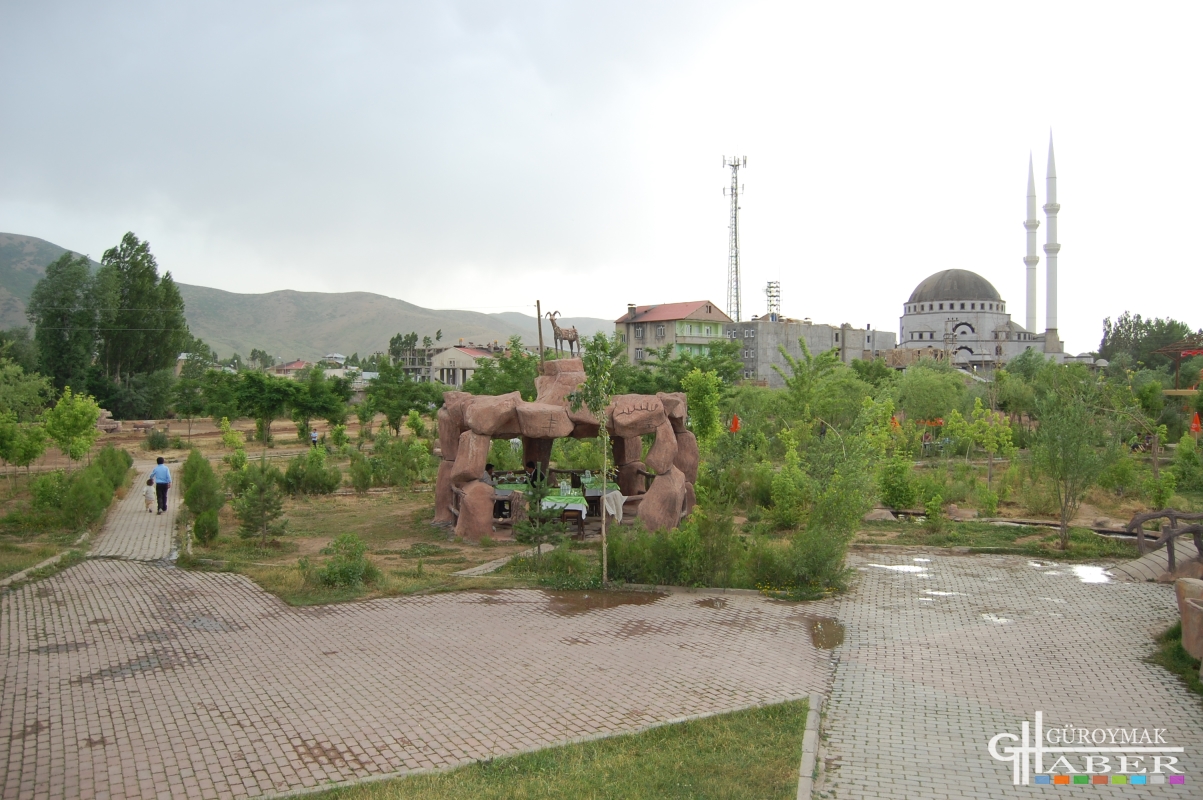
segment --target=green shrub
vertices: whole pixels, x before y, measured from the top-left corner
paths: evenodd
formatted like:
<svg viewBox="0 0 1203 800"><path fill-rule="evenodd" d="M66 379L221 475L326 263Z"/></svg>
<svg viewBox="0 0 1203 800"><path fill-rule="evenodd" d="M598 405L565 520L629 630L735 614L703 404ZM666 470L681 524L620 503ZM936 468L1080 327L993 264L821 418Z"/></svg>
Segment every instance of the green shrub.
<svg viewBox="0 0 1203 800"><path fill-rule="evenodd" d="M186 449L187 446L182 438L183 437L175 436L169 439L169 447L172 449Z"/></svg>
<svg viewBox="0 0 1203 800"><path fill-rule="evenodd" d="M216 539L219 533L219 518L216 510L209 510L198 514L193 525L193 535L196 540L203 545L209 545Z"/></svg>
<svg viewBox="0 0 1203 800"><path fill-rule="evenodd" d="M999 501L999 494L982 486L978 491L977 496L977 502L978 508L982 516L987 517L994 517L997 513Z"/></svg>
<svg viewBox="0 0 1203 800"><path fill-rule="evenodd" d="M62 500L60 510L64 523L70 528L80 528L99 519L112 501L114 488L97 464L93 464L88 467L73 474Z"/></svg>
<svg viewBox="0 0 1203 800"><path fill-rule="evenodd" d="M497 439L492 441L487 461L495 465L496 472L515 472L523 469L522 452L520 447L516 449L509 440Z"/></svg>
<svg viewBox="0 0 1203 800"><path fill-rule="evenodd" d="M114 490L124 485L133 463L133 457L125 450L116 448L111 445L106 445L97 454L93 462L103 473Z"/></svg>
<svg viewBox="0 0 1203 800"><path fill-rule="evenodd" d="M55 470L35 476L30 483L30 491L32 499L32 505L35 510L56 510L60 509L69 484L66 474L63 470Z"/></svg>
<svg viewBox="0 0 1203 800"><path fill-rule="evenodd" d="M374 481L381 486L407 487L416 481L431 480L437 469L437 463L425 441L412 438L389 437L385 426L375 439L371 461Z"/></svg>
<svg viewBox="0 0 1203 800"><path fill-rule="evenodd" d="M357 493L365 493L372 486L373 474L372 466L368 459L356 451L352 453L349 469L352 486Z"/></svg>
<svg viewBox="0 0 1203 800"><path fill-rule="evenodd" d="M168 449L170 445L170 440L166 433L157 429L151 429L147 434L142 445L144 449L152 451L162 451Z"/></svg>
<svg viewBox="0 0 1203 800"><path fill-rule="evenodd" d="M1110 461L1100 474L1098 481L1100 487L1121 496L1138 487L1138 473L1136 461L1128 453L1122 453L1116 458Z"/></svg>
<svg viewBox="0 0 1203 800"><path fill-rule="evenodd" d="M1200 457L1196 443L1190 434L1183 435L1177 446L1172 468L1178 488L1190 491L1196 491L1203 490L1203 462Z"/></svg>
<svg viewBox="0 0 1203 800"><path fill-rule="evenodd" d="M216 513L225 503L225 495L218 478L207 459L199 451L194 449L185 463L182 473L184 493L184 502L189 511L197 517L210 512Z"/></svg>
<svg viewBox="0 0 1203 800"><path fill-rule="evenodd" d="M796 456L792 452L787 455L785 466L773 477L771 484L771 500L770 518L777 529L781 530L797 528L805 521L812 492L810 480L800 467Z"/></svg>
<svg viewBox="0 0 1203 800"><path fill-rule="evenodd" d="M1173 471L1161 470L1158 478L1154 478L1151 472L1142 483L1142 493L1152 509L1162 509L1167 507L1176 490L1176 477Z"/></svg>
<svg viewBox="0 0 1203 800"><path fill-rule="evenodd" d="M935 495L927 500L924 505L925 515L925 524L929 532L934 533L938 533L944 529L946 520L945 519L943 507L943 498L939 495Z"/></svg>
<svg viewBox="0 0 1203 800"><path fill-rule="evenodd" d="M319 448L311 448L307 452L292 459L284 475L285 490L294 495L309 494L330 494L341 486L342 476L340 470L333 466L327 467L325 450Z"/></svg>
<svg viewBox="0 0 1203 800"><path fill-rule="evenodd" d="M379 572L367 557L367 546L356 534L346 533L339 536L326 547L322 549L321 554L332 556L318 572L318 579L325 585L336 587L353 587L376 578Z"/></svg>
<svg viewBox="0 0 1203 800"><path fill-rule="evenodd" d="M898 455L882 465L878 477L879 489L883 503L893 509L908 509L913 508L918 495L913 475L913 467L911 461L903 456Z"/></svg>
<svg viewBox="0 0 1203 800"><path fill-rule="evenodd" d="M724 513L708 513L699 508L678 528L650 533L639 527L612 537L608 551L611 578L631 583L688 586L731 586L745 551L742 541L735 533L732 517Z"/></svg>
<svg viewBox="0 0 1203 800"><path fill-rule="evenodd" d="M419 412L415 409L411 409L408 414L405 423L406 428L416 437L420 438L426 435L426 427Z"/></svg>
<svg viewBox="0 0 1203 800"><path fill-rule="evenodd" d="M261 545L266 545L269 536L279 532L282 524L277 522L282 513L282 499L280 487L283 481L283 476L278 469L261 459L259 463L250 465L235 476L230 482L236 489L236 496L231 506L241 523L239 534L244 538L260 537Z"/></svg>
<svg viewBox="0 0 1203 800"><path fill-rule="evenodd" d="M336 448L340 449L348 443L347 428L345 424L341 424L332 426L330 435L332 445Z"/></svg>

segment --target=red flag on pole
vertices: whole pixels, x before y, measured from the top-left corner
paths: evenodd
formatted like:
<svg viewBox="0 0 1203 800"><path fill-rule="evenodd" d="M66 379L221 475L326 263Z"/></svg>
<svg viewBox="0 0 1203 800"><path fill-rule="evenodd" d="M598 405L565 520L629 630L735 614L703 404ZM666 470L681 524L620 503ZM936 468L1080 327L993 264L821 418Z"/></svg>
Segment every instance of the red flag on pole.
<svg viewBox="0 0 1203 800"><path fill-rule="evenodd" d="M740 429L740 420L737 414L734 414L732 420L730 427L730 433L737 433ZM1196 420L1197 423L1197 417Z"/></svg>
<svg viewBox="0 0 1203 800"><path fill-rule="evenodd" d="M1190 429L1192 433L1199 434L1203 428L1200 422L1200 416L1198 412L1196 412L1193 418Z"/></svg>

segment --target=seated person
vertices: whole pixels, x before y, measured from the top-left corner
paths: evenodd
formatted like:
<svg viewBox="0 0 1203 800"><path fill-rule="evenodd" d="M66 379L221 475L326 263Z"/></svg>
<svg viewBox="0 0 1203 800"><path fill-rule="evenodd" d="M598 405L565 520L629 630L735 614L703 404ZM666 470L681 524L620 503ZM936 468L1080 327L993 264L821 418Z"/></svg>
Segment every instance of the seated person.
<svg viewBox="0 0 1203 800"><path fill-rule="evenodd" d="M525 467L525 471L528 483L532 484L537 483L542 484L546 482L546 477L540 466L533 461L527 461Z"/></svg>
<svg viewBox="0 0 1203 800"><path fill-rule="evenodd" d="M495 468L492 463L487 463L485 466L485 470L480 479L484 483L492 486L496 486L498 482L494 472Z"/></svg>

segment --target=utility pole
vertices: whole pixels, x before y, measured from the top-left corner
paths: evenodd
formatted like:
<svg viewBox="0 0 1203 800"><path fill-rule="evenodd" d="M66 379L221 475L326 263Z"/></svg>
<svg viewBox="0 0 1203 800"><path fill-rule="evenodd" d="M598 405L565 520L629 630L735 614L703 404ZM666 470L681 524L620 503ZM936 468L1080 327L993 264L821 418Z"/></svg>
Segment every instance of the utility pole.
<svg viewBox="0 0 1203 800"><path fill-rule="evenodd" d="M545 359L542 323L541 301L537 299L536 304L539 347L540 371L541 376L543 373L543 368Z"/></svg>
<svg viewBox="0 0 1203 800"><path fill-rule="evenodd" d="M730 194L731 202L729 229L729 252L727 302L727 312L733 321L741 322L740 291L740 268L738 216L739 208L739 195L742 189L738 179L739 169L746 168L746 156L730 158L723 156L723 167L731 169L731 183L729 188L724 188L724 195Z"/></svg>

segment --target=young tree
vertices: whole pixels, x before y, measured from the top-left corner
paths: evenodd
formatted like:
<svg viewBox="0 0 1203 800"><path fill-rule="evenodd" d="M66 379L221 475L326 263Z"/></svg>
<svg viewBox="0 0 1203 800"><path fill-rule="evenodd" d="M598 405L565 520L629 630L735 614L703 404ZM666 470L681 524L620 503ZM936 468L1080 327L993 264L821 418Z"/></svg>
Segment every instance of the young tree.
<svg viewBox="0 0 1203 800"><path fill-rule="evenodd" d="M240 383L238 374L234 374L220 370L209 369L200 377L200 391L205 413L217 424L224 419L237 419L243 414L239 401L238 388Z"/></svg>
<svg viewBox="0 0 1203 800"><path fill-rule="evenodd" d="M400 365L393 365L386 362L381 364L378 377L370 381L366 395L385 416L389 427L398 435L403 421L410 411L415 409L422 413L428 413L441 404L443 391L437 383L416 381L406 373Z"/></svg>
<svg viewBox="0 0 1203 800"><path fill-rule="evenodd" d="M197 539L206 545L215 539L219 531L217 513L225 502L225 494L218 478L208 460L197 449L193 449L185 463L182 474L184 493L184 503L195 518L193 531Z"/></svg>
<svg viewBox="0 0 1203 800"><path fill-rule="evenodd" d="M970 435L972 443L987 453L987 490L991 489L993 461L997 454L1008 458L1016 451L1012 441L1010 424L1004 415L999 412L991 411L984 407L981 398L976 398L970 428Z"/></svg>
<svg viewBox="0 0 1203 800"><path fill-rule="evenodd" d="M100 415L100 408L91 396L84 394L73 394L70 387L66 387L57 404L43 414L43 422L46 433L53 442L73 461L80 461L90 450L92 445L101 433L96 425Z"/></svg>
<svg viewBox="0 0 1203 800"><path fill-rule="evenodd" d="M236 393L241 410L256 421L256 434L262 443L264 452L271 437L270 427L272 422L283 415L295 396L296 386L292 381L267 375L261 372L248 371L240 374Z"/></svg>
<svg viewBox="0 0 1203 800"><path fill-rule="evenodd" d="M190 353L182 366L180 375L173 388L175 412L185 418L188 424L188 439L191 440L191 429L194 418L203 414L206 407L204 392L204 377L210 369L211 362L206 357Z"/></svg>
<svg viewBox="0 0 1203 800"><path fill-rule="evenodd" d="M719 402L722 382L715 371L703 372L696 368L682 380L682 385L687 397L690 429L694 434L701 448L706 449L715 441L722 431L722 425L719 413Z"/></svg>
<svg viewBox="0 0 1203 800"><path fill-rule="evenodd" d="M47 446L47 436L43 426L36 424L26 424L18 426L16 434L11 443L9 453L4 459L14 466L25 468L28 476L32 464L40 459L44 453Z"/></svg>
<svg viewBox="0 0 1203 800"><path fill-rule="evenodd" d="M283 513L282 475L279 469L267 463L262 457L259 463L248 466L241 477L239 489L232 503L233 509L241 524L240 535L244 538L260 537L260 547L266 547L270 535L278 530L279 526L276 522Z"/></svg>
<svg viewBox="0 0 1203 800"><path fill-rule="evenodd" d="M54 389L49 379L37 373L27 373L21 366L7 359L0 358L0 411L11 411L19 422L29 422L36 418L45 408L53 395Z"/></svg>
<svg viewBox="0 0 1203 800"><path fill-rule="evenodd" d="M609 434L606 423L606 409L614 392L612 342L604 333L599 331L593 337L582 342L581 358L586 376L584 383L569 398L575 411L583 405L600 423L599 430L600 448L602 453L601 544L602 582L608 584L608 556L606 516L604 506L605 486L608 474Z"/></svg>
<svg viewBox="0 0 1203 800"><path fill-rule="evenodd" d="M299 438L308 439L311 422L314 418L327 418L345 414L343 401L336 392L331 380L327 379L323 368L315 366L302 371L297 378L294 395L290 403L293 419L297 424Z"/></svg>
<svg viewBox="0 0 1203 800"><path fill-rule="evenodd" d="M47 267L45 275L34 288L27 309L27 316L36 329L34 337L40 370L52 379L56 388L60 390L69 384L82 386L95 349L97 317L92 290L93 282L87 257L67 253Z"/></svg>
<svg viewBox="0 0 1203 800"><path fill-rule="evenodd" d="M1034 466L1052 481L1060 509L1060 549L1066 551L1069 541L1069 524L1076 513L1087 490L1094 484L1105 465L1095 445L1095 416L1090 407L1079 398L1071 395L1052 394L1040 406L1040 422L1032 452Z"/></svg>
<svg viewBox="0 0 1203 800"><path fill-rule="evenodd" d="M520 336L512 336L509 341L506 351L496 358L480 359L471 377L464 384L461 390L476 395L498 395L519 391L525 400L534 400L536 396L535 379L538 375L539 359L537 355L527 352L522 346Z"/></svg>

